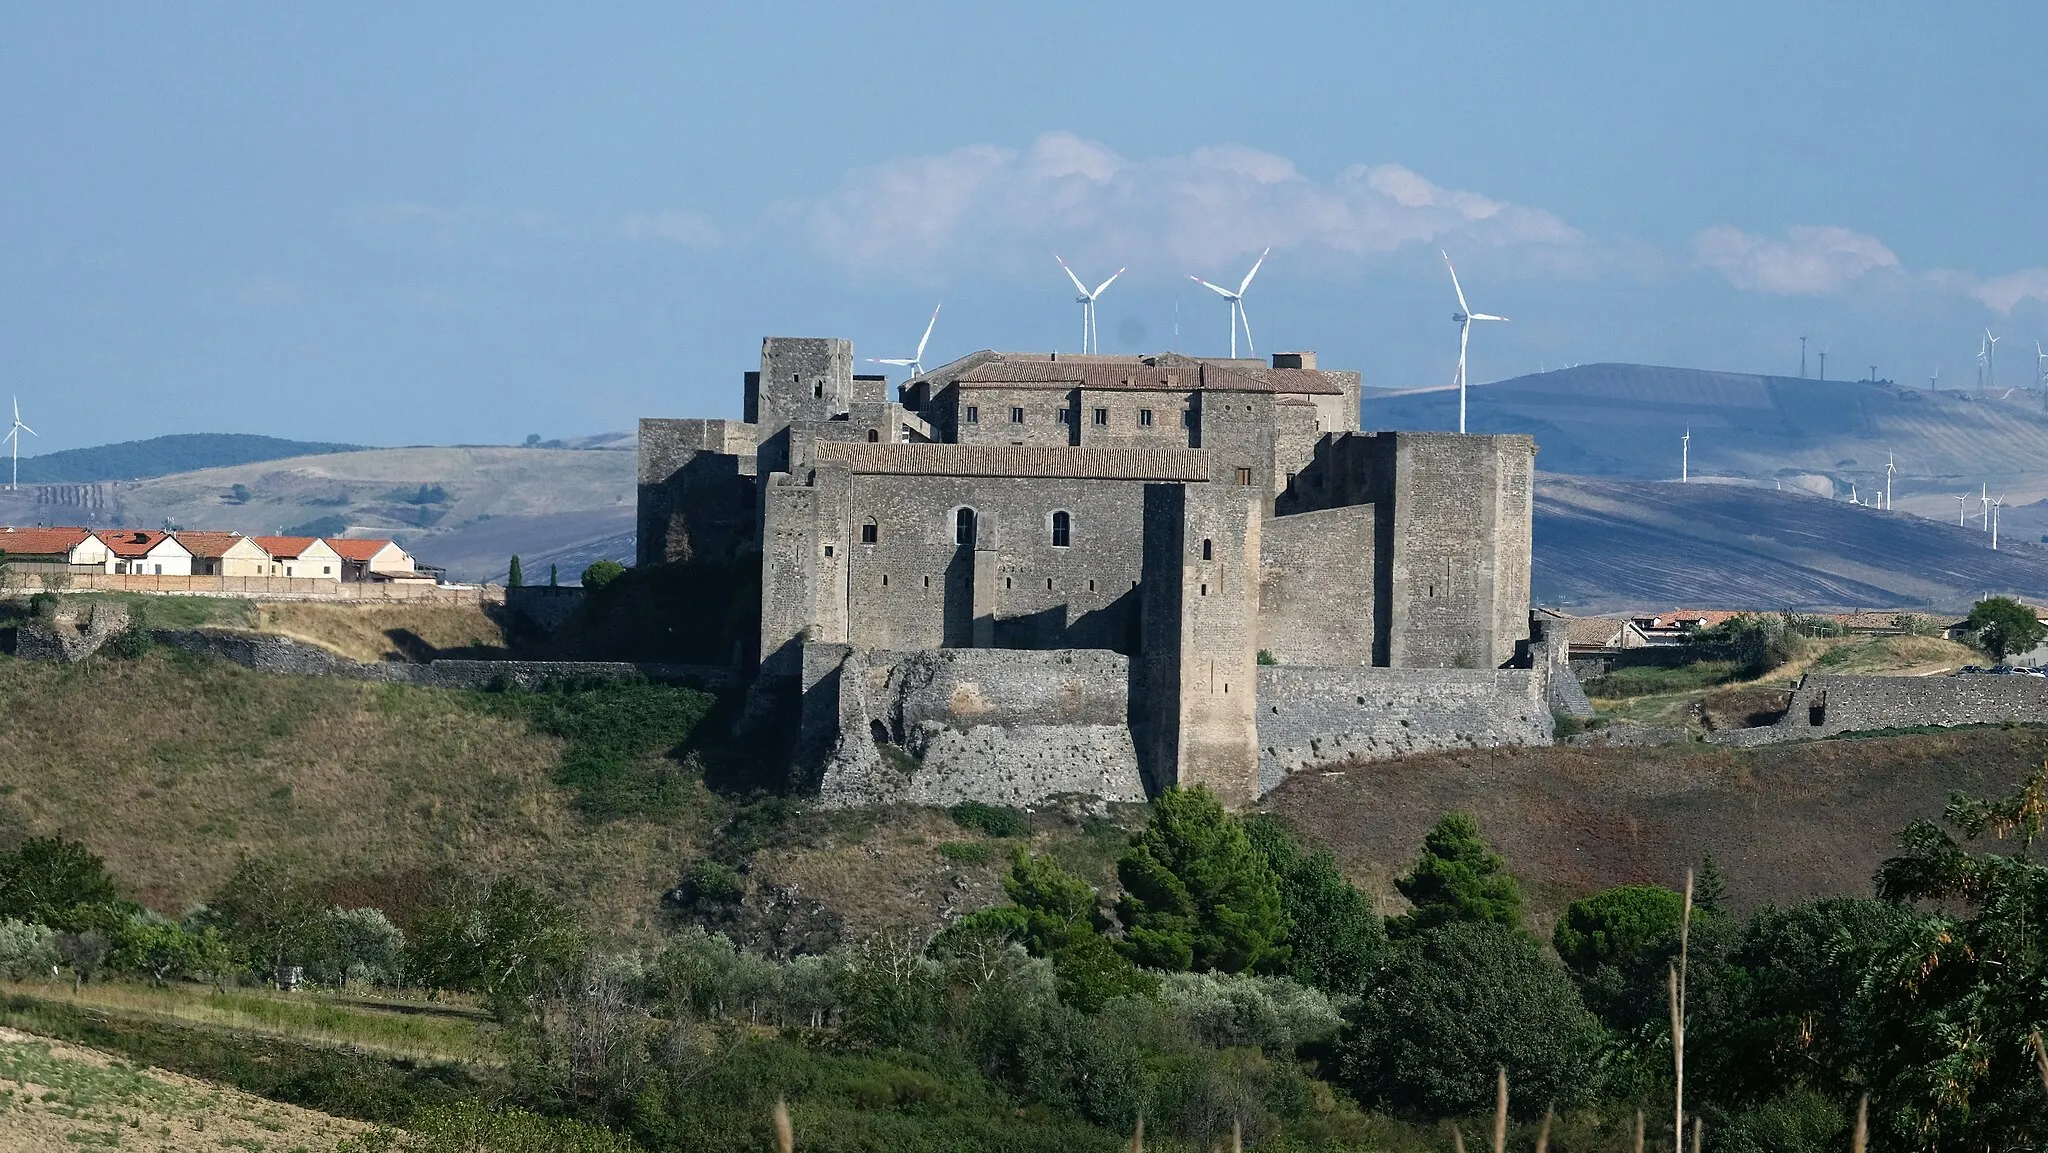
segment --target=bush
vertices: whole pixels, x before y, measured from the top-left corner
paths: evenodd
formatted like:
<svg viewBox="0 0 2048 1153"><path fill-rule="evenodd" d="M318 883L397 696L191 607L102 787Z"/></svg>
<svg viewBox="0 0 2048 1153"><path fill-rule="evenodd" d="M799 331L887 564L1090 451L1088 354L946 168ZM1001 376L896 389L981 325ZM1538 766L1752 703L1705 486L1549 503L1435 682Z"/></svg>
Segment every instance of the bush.
<svg viewBox="0 0 2048 1153"><path fill-rule="evenodd" d="M12 918L0 919L0 975L12 980L23 980L33 976L46 976L61 963L55 943L56 932L45 925Z"/></svg>
<svg viewBox="0 0 2048 1153"><path fill-rule="evenodd" d="M582 586L591 591L600 590L625 574L627 567L616 561L606 559L596 561L584 570L581 577Z"/></svg>
<svg viewBox="0 0 2048 1153"><path fill-rule="evenodd" d="M408 1120L403 1131L383 1127L361 1137L340 1142L335 1153L634 1153L636 1145L608 1129L572 1120L545 1117L514 1108L493 1110L474 1098L418 1110Z"/></svg>
<svg viewBox="0 0 2048 1153"><path fill-rule="evenodd" d="M949 810L950 817L961 827L981 832L992 837L1021 837L1029 834L1030 828L1027 816L1019 809L970 801L953 805Z"/></svg>
<svg viewBox="0 0 2048 1153"><path fill-rule="evenodd" d="M745 892L745 883L740 873L729 865L708 859L694 862L685 870L673 895L674 902L685 910L716 919L728 918L741 902Z"/></svg>
<svg viewBox="0 0 2048 1153"><path fill-rule="evenodd" d="M1287 974L1296 980L1333 994L1347 996L1361 991L1386 955L1385 927L1369 898L1343 878L1327 849L1305 854L1276 817L1256 813L1243 821L1247 836L1264 855L1280 881L1281 902L1289 925Z"/></svg>
<svg viewBox="0 0 2048 1153"><path fill-rule="evenodd" d="M0 853L0 918L12 918L37 922L62 931L80 931L108 923L107 910L118 902L114 884L102 861L81 843L55 837L28 839L13 853Z"/></svg>
<svg viewBox="0 0 2048 1153"><path fill-rule="evenodd" d="M1475 1112L1492 1104L1497 1068L1507 1069L1514 1113L1524 1117L1589 1100L1597 1088L1588 1073L1604 1038L1599 1024L1582 1005L1565 971L1545 958L1533 939L1497 923L1457 922L1433 929L1397 948L1378 982L1349 1017L1352 1023L1339 1043L1340 1072L1359 1099L1414 1116L1439 1117Z"/></svg>
<svg viewBox="0 0 2048 1153"><path fill-rule="evenodd" d="M1585 979L1602 967L1618 966L1634 958L1644 946L1678 931L1683 909L1683 895L1657 885L1624 885L1572 902L1556 925L1551 939L1561 959L1574 974Z"/></svg>
<svg viewBox="0 0 2048 1153"><path fill-rule="evenodd" d="M938 845L935 850L942 857L957 864L973 866L987 863L994 856L994 847L986 842L946 842Z"/></svg>

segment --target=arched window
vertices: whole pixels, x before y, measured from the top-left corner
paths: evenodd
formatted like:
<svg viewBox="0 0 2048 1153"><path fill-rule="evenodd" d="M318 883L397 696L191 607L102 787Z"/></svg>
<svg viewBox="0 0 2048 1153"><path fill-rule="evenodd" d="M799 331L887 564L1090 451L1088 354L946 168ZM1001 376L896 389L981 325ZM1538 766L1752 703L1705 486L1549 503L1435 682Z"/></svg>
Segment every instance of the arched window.
<svg viewBox="0 0 2048 1153"><path fill-rule="evenodd" d="M860 539L863 544L874 544L878 542L878 522L871 517L864 520L861 526Z"/></svg>
<svg viewBox="0 0 2048 1153"><path fill-rule="evenodd" d="M875 443L879 442L879 429L872 429L867 430L866 438L869 443Z"/></svg>
<svg viewBox="0 0 2048 1153"><path fill-rule="evenodd" d="M1052 547L1069 547L1070 541L1071 517L1066 511L1054 511L1050 519L1050 534Z"/></svg>
<svg viewBox="0 0 2048 1153"><path fill-rule="evenodd" d="M956 512L955 525L956 545L971 547L976 543L976 514L972 508L961 508Z"/></svg>
<svg viewBox="0 0 2048 1153"><path fill-rule="evenodd" d="M1205 538L1202 542L1202 560L1207 561L1213 560L1213 541L1209 538Z"/></svg>

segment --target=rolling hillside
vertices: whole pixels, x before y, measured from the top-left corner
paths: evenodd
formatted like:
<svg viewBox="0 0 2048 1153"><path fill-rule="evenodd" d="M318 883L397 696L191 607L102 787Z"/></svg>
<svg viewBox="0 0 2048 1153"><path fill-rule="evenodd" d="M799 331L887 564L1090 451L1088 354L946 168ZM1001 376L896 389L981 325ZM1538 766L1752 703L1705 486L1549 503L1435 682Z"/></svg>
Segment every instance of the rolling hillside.
<svg viewBox="0 0 2048 1153"><path fill-rule="evenodd" d="M1535 520L1534 595L1537 602L1588 612L1651 607L1803 608L1919 607L1960 611L1988 590L2048 599L2048 547L2008 538L1995 553L1981 531L1803 494L1732 484L1632 481L1547 475L1538 477Z"/></svg>
<svg viewBox="0 0 2048 1153"><path fill-rule="evenodd" d="M23 458L20 463L20 481L24 484L87 483L154 477L200 469L239 465L308 455L357 451L361 446L336 443L298 441L257 435L208 433L172 435L55 452Z"/></svg>
<svg viewBox="0 0 2048 1153"><path fill-rule="evenodd" d="M1854 489L1866 502L1881 487L1888 451L1896 458L1895 503L1899 509L1953 522L1959 493L1985 484L2016 506L2048 498L2048 416L2039 391L2008 389L2002 400L1960 391L1932 391L1885 382L1826 381L1626 364L1592 364L1478 385L1469 393L1469 426L1476 432L1524 432L1537 437L1541 467L1549 472L1648 480L1678 478L1681 435L1690 428L1692 474L1730 477L1847 499ZM1367 428L1440 429L1456 427L1456 390L1430 389L1365 399L1363 416Z"/></svg>

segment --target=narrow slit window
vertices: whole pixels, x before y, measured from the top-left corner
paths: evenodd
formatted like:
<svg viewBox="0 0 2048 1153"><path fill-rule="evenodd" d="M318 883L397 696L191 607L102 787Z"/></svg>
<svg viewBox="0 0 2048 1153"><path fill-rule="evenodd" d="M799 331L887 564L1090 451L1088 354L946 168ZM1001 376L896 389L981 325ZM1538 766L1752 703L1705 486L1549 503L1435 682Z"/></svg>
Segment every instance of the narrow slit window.
<svg viewBox="0 0 2048 1153"><path fill-rule="evenodd" d="M1055 511L1051 517L1050 531L1051 543L1053 547L1068 547L1070 543L1071 515L1064 511Z"/></svg>
<svg viewBox="0 0 2048 1153"><path fill-rule="evenodd" d="M979 423L979 410L977 405L969 405L965 407L964 418L964 423L975 424Z"/></svg>
<svg viewBox="0 0 2048 1153"><path fill-rule="evenodd" d="M1048 577L1046 583L1047 591L1054 591L1054 582L1053 578Z"/></svg>
<svg viewBox="0 0 2048 1153"><path fill-rule="evenodd" d="M1201 560L1208 561L1213 560L1213 540L1209 538L1205 538L1202 542L1201 553Z"/></svg>
<svg viewBox="0 0 2048 1153"><path fill-rule="evenodd" d="M929 588L931 583L931 578L927 575L923 577L923 585L925 588Z"/></svg>
<svg viewBox="0 0 2048 1153"><path fill-rule="evenodd" d="M1013 405L1010 409L1010 422L1014 424L1020 424L1024 423L1025 417L1024 408Z"/></svg>

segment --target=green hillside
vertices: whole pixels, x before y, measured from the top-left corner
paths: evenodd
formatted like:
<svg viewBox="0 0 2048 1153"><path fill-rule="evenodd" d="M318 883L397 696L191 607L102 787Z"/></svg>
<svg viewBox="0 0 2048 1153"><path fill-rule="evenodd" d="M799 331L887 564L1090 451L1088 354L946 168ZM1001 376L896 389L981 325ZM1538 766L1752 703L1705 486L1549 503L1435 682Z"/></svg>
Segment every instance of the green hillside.
<svg viewBox="0 0 2048 1153"><path fill-rule="evenodd" d="M148 478L202 469L237 465L309 455L354 451L363 446L335 443L298 441L250 434L202 433L173 435L55 452L21 459L20 480L24 483L81 483Z"/></svg>

